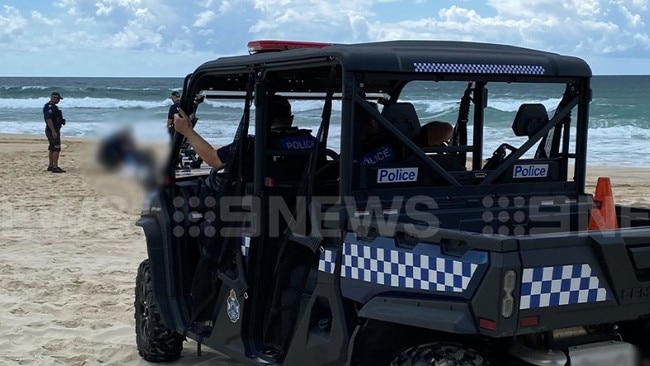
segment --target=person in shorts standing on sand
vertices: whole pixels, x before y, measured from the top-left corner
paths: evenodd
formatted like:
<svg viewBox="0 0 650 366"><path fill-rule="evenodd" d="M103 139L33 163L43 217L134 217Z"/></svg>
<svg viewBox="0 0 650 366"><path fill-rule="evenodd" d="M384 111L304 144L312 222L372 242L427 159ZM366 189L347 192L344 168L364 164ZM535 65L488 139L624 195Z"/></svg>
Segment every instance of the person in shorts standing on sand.
<svg viewBox="0 0 650 366"><path fill-rule="evenodd" d="M173 91L170 97L173 103L170 107L168 112L167 125L168 131L170 135L170 138L172 138L174 134L175 130L173 125L174 115L178 113L178 109L180 105L180 101L181 97L180 93L177 91Z"/></svg>
<svg viewBox="0 0 650 366"><path fill-rule="evenodd" d="M46 123L45 133L48 139L49 144L48 148L49 154L49 164L47 170L54 173L63 173L66 171L58 166L58 161L61 148L61 142L60 131L65 122L61 111L57 105L63 97L57 92L53 92L50 97L50 101L44 105L43 109L44 119Z"/></svg>

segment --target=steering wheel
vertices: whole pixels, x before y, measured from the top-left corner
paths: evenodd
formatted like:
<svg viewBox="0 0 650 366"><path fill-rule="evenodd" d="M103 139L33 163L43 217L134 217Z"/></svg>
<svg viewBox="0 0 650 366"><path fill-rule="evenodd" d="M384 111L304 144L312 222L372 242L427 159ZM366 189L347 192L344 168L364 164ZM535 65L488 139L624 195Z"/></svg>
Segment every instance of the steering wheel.
<svg viewBox="0 0 650 366"><path fill-rule="evenodd" d="M219 175L223 170L223 168L213 168L210 172L207 181L206 179L206 184L211 191L215 193L217 193L223 182L223 178Z"/></svg>
<svg viewBox="0 0 650 366"><path fill-rule="evenodd" d="M325 151L325 156L331 160L339 160L340 156L337 152L329 148L326 148Z"/></svg>
<svg viewBox="0 0 650 366"><path fill-rule="evenodd" d="M331 149L327 148L325 151L325 155L327 159L324 165L314 172L314 177L318 178L332 174L332 169L338 167L340 160L340 154L335 151Z"/></svg>
<svg viewBox="0 0 650 366"><path fill-rule="evenodd" d="M509 155L514 152L518 150L518 148L506 143L504 143L500 145L499 146L492 154L493 157L496 153L500 155L502 159L504 159ZM506 152L506 150L510 150L510 153Z"/></svg>
<svg viewBox="0 0 650 366"><path fill-rule="evenodd" d="M496 148L492 155L487 161L483 168L485 170L491 170L495 169L505 161L506 157L518 150L519 149L507 143L503 143L498 147Z"/></svg>

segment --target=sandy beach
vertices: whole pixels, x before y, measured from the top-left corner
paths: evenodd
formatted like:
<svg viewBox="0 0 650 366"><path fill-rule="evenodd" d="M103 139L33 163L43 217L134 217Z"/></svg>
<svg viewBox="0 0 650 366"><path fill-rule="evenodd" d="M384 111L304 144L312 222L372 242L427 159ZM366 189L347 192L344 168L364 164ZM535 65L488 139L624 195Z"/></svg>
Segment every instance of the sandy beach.
<svg viewBox="0 0 650 366"><path fill-rule="evenodd" d="M0 285L0 365L150 365L140 358L136 349L133 313L134 283L138 265L147 256L142 230L135 225L144 193L137 184L123 177L103 173L94 166L94 145L86 141L63 138L63 150L58 164L68 171L62 175L47 172L47 143L44 137L24 135L0 135ZM181 359L169 365L237 365L204 347L203 357L196 356L196 343L186 343Z"/></svg>
<svg viewBox="0 0 650 366"><path fill-rule="evenodd" d="M142 230L135 225L144 193L137 184L123 177L102 173L94 164L94 146L91 142L64 137L60 164L68 173L58 174L47 172L47 143L44 137L23 135L0 135L0 325L0 365L149 365L139 357L135 344L133 309L135 276L139 263L147 256ZM587 190L593 192L597 176L610 176L616 202L650 206L650 169L615 167L590 167ZM196 343L186 343L181 359L170 365L233 365L238 364L205 348L202 358L196 355Z"/></svg>

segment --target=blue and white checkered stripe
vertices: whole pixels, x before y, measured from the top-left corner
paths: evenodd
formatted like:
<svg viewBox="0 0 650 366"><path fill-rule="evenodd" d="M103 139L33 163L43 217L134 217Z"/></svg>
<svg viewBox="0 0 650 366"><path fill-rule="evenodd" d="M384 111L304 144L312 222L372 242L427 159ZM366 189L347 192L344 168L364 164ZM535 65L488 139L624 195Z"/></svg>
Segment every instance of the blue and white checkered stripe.
<svg viewBox="0 0 650 366"><path fill-rule="evenodd" d="M513 65L491 64L474 64L452 63L420 62L415 62L414 67L416 72L425 72L430 73L434 72L457 73L486 74L517 74L538 75L542 75L546 72L543 66L533 65Z"/></svg>
<svg viewBox="0 0 650 366"><path fill-rule="evenodd" d="M318 270L325 273L334 274L336 267L336 252L331 250L324 249L320 252L319 265Z"/></svg>
<svg viewBox="0 0 650 366"><path fill-rule="evenodd" d="M241 250L244 257L248 256L249 251L250 247L250 243L251 239L250 237L243 236L241 242Z"/></svg>
<svg viewBox="0 0 650 366"><path fill-rule="evenodd" d="M344 244L341 276L357 280L393 287L448 292L462 292L466 290L478 265L453 259L414 253L402 250L394 250L356 244Z"/></svg>
<svg viewBox="0 0 650 366"><path fill-rule="evenodd" d="M575 264L569 265L545 267L527 268L523 270L521 290L520 310L566 305L608 301L610 297L607 290L601 286L599 278L594 273L589 264Z"/></svg>

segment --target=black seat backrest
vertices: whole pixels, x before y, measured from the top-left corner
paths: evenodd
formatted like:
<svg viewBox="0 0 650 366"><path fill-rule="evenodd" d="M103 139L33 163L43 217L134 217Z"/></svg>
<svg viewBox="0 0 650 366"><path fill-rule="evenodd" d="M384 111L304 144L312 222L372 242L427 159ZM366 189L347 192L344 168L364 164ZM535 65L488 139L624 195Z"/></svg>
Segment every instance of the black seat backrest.
<svg viewBox="0 0 650 366"><path fill-rule="evenodd" d="M267 150L266 175L267 176L279 181L293 181L297 182L301 179L307 165L308 165L311 151L310 149L306 149L302 150Z"/></svg>
<svg viewBox="0 0 650 366"><path fill-rule="evenodd" d="M411 140L416 136L417 136L420 130L420 124L419 119L413 104L409 102L396 102L398 103L387 104L383 106L382 115L394 125L401 132Z"/></svg>
<svg viewBox="0 0 650 366"><path fill-rule="evenodd" d="M548 113L544 105L540 103L531 103L529 104L524 104L520 105L512 125L512 129L516 136L526 136L531 137L543 128L549 121Z"/></svg>
<svg viewBox="0 0 650 366"><path fill-rule="evenodd" d="M315 142L314 138L309 134L309 130L296 130L290 134L275 132L279 134L273 137L269 137L269 145L265 151L266 160L265 165L265 178L272 178L276 181L281 182L291 182L295 183L301 180L307 166L309 164L312 151L312 147ZM244 180L249 182L253 180L254 165L254 138L251 138L244 152L245 158L245 163L243 173ZM324 148L320 148L316 159L316 166L312 169L316 170L323 166L325 161L325 155ZM290 143L291 147L284 146Z"/></svg>

